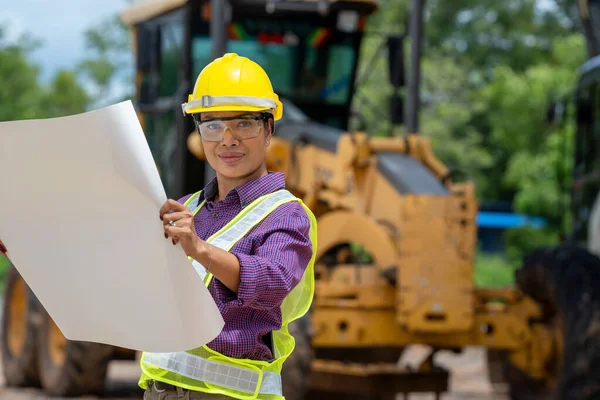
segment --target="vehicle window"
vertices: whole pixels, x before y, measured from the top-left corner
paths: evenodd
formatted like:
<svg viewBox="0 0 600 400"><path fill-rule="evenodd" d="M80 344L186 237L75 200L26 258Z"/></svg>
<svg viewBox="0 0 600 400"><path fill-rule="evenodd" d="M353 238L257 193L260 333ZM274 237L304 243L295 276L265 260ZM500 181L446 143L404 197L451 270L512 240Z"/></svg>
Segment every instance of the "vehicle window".
<svg viewBox="0 0 600 400"><path fill-rule="evenodd" d="M241 20L228 27L227 51L236 53L254 60L264 68L269 76L276 92L282 97L286 97L293 101L332 104L347 104L352 91L352 77L356 55L356 51L352 39L345 35L336 38L334 31L305 23L286 21L252 21ZM195 77L212 59L212 49L210 40L207 36L195 35L192 42L193 68Z"/></svg>
<svg viewBox="0 0 600 400"><path fill-rule="evenodd" d="M184 27L182 18L178 16L160 25L160 44L161 48L160 57L160 75L159 96L172 96L177 90L179 82L179 65L184 39Z"/></svg>
<svg viewBox="0 0 600 400"><path fill-rule="evenodd" d="M255 41L247 40L243 41L237 40L228 42L228 51L247 57L256 62L264 68L268 75L274 88L282 94L287 94L293 92L294 85L293 72L294 59L297 53L296 49L292 46L280 44L261 44Z"/></svg>

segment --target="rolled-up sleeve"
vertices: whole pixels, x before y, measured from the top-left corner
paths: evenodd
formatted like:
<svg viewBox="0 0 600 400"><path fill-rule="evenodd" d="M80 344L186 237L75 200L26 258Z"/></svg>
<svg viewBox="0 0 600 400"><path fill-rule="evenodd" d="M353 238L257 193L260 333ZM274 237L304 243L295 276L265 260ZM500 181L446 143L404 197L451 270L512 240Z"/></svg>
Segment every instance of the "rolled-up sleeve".
<svg viewBox="0 0 600 400"><path fill-rule="evenodd" d="M233 251L240 263L240 284L238 289L237 298L243 305L259 309L271 309L280 306L287 295L300 281L311 258L313 250L310 238L310 222L306 213L302 207L296 203L292 203L288 208L281 207L261 224L265 228L257 232L256 244L251 255Z"/></svg>

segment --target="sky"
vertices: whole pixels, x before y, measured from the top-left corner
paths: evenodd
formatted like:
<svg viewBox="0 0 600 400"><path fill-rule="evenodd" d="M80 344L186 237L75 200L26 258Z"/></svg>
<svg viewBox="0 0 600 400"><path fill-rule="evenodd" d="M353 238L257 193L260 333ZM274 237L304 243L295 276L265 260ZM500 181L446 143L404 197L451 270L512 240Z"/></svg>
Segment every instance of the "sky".
<svg viewBox="0 0 600 400"><path fill-rule="evenodd" d="M126 4L126 0L0 0L0 23L4 26L8 25L7 37L13 39L24 33L28 33L37 39L42 41L42 46L32 54L34 61L42 67L42 78L46 80L53 75L56 70L64 67L71 68L84 57L85 53L83 32L89 27L98 23L120 11Z"/></svg>

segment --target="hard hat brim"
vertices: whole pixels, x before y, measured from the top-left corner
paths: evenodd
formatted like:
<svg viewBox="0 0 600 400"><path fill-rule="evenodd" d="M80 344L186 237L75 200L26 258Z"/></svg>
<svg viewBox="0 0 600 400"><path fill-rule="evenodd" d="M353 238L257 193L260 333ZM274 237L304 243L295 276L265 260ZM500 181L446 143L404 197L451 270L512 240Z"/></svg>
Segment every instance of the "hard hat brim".
<svg viewBox="0 0 600 400"><path fill-rule="evenodd" d="M279 120L281 117L281 112L277 112L278 110L273 110L269 108L252 106L244 105L237 106L233 105L222 105L224 106L201 107L197 107L188 109L183 112L189 115L198 113L219 112L236 111L257 112L262 112L267 111L272 112L275 120ZM281 109L280 105L279 110Z"/></svg>

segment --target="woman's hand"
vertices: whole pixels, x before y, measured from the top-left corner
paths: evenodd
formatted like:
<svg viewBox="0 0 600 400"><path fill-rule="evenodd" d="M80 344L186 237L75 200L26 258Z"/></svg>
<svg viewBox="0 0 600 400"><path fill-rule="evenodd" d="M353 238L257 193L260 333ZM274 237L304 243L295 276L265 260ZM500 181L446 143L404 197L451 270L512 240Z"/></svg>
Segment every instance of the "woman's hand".
<svg viewBox="0 0 600 400"><path fill-rule="evenodd" d="M180 243L187 256L195 257L199 251L206 243L200 239L197 235L194 224L194 217L189 208L174 200L168 199L160 209L160 218L163 222L164 226L165 237L172 239L174 245Z"/></svg>
<svg viewBox="0 0 600 400"><path fill-rule="evenodd" d="M173 244L180 243L187 256L191 257L200 263L227 287L235 293L237 293L240 283L240 266L238 258L232 253L211 245L197 236L194 224L194 217L189 208L174 200L168 199L160 209L160 217L164 225L165 237L173 239Z"/></svg>

